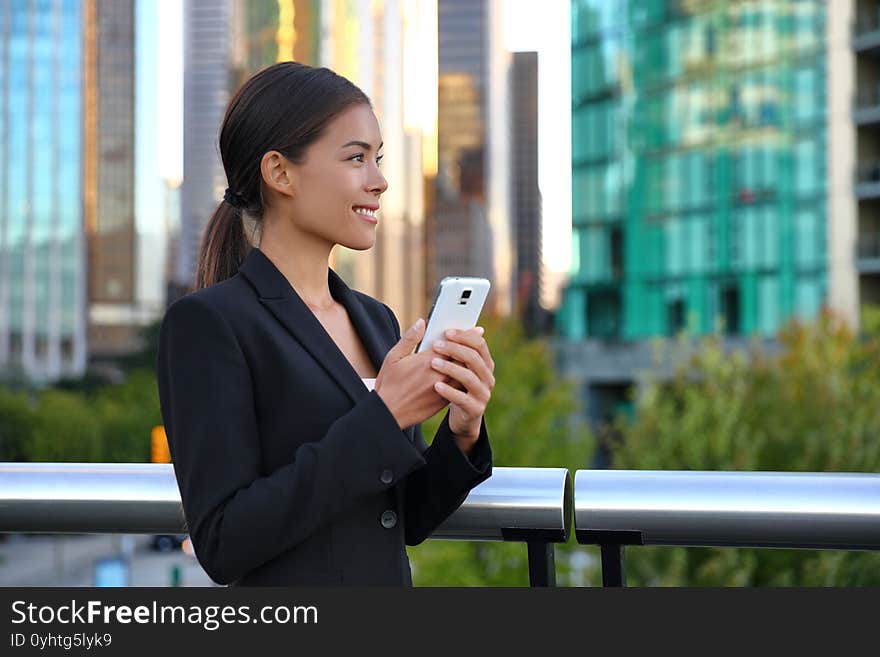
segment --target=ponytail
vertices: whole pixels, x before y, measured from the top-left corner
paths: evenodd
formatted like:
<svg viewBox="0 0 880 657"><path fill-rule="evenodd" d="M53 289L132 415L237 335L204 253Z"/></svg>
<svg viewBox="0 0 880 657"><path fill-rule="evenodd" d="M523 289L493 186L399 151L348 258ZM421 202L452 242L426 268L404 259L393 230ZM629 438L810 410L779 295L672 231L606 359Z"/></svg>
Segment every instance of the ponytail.
<svg viewBox="0 0 880 657"><path fill-rule="evenodd" d="M201 289L222 281L236 274L243 260L252 247L244 231L242 211L224 200L218 206L206 227L200 249L196 281L196 289Z"/></svg>

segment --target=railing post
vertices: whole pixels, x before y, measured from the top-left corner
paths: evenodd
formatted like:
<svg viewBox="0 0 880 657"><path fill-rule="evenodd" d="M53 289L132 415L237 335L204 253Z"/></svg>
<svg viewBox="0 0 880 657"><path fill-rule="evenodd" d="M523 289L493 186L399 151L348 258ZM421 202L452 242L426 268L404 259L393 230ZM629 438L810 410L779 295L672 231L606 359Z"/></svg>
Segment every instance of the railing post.
<svg viewBox="0 0 880 657"><path fill-rule="evenodd" d="M625 587L624 545L618 544L600 544L601 551L602 577L604 587Z"/></svg>
<svg viewBox="0 0 880 657"><path fill-rule="evenodd" d="M551 543L529 541L527 543L529 570L530 587L556 587L555 556L554 545Z"/></svg>

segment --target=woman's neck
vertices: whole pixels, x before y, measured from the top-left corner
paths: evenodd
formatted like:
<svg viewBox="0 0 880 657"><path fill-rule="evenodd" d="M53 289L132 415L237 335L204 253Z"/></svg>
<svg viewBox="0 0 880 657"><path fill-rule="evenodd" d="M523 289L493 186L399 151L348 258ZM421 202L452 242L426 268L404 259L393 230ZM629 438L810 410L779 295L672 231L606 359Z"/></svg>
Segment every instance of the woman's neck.
<svg viewBox="0 0 880 657"><path fill-rule="evenodd" d="M333 308L336 303L330 293L328 279L328 269L329 255L333 245L318 239L314 235L298 231L290 221L280 221L264 220L260 238L259 248L285 277L302 300L314 311L325 311Z"/></svg>

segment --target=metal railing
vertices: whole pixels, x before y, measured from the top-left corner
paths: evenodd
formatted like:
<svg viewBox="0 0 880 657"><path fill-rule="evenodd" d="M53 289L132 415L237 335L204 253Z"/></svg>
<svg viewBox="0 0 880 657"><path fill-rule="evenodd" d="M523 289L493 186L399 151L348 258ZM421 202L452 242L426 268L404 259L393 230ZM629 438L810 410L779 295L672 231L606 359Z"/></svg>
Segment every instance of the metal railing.
<svg viewBox="0 0 880 657"><path fill-rule="evenodd" d="M575 533L578 543L600 545L603 583L608 586L625 586L624 550L627 545L753 547L859 550L880 550L880 475L867 474L742 472L579 470L575 476L574 492L575 512Z"/></svg>
<svg viewBox="0 0 880 657"><path fill-rule="evenodd" d="M576 542L600 546L604 586L625 586L624 549L628 545L748 547L880 550L880 474L741 472L577 470L573 490L569 473L565 468L524 468L493 467L493 476L473 489L459 509L434 532L432 539L526 542L531 586L555 586L554 544L568 541L573 507ZM0 532L183 534L187 529L171 464L0 463Z"/></svg>
<svg viewBox="0 0 880 657"><path fill-rule="evenodd" d="M41 463L0 463L0 532L174 534L185 534L187 530L176 480L171 464ZM434 532L431 539L505 541L527 543L530 586L555 586L554 543L566 543L570 531L572 511L572 490L569 470L562 468L528 468L494 467L492 476L473 489L459 509Z"/></svg>

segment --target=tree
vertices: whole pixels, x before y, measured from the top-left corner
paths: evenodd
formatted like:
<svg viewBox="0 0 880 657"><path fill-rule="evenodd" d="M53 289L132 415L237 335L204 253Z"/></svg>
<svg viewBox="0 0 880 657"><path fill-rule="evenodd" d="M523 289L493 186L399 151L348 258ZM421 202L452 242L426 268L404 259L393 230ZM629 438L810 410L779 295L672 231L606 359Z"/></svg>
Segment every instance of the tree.
<svg viewBox="0 0 880 657"><path fill-rule="evenodd" d="M35 413L29 395L25 392L18 392L0 387L0 461L15 462L26 460L26 456L31 434L36 420Z"/></svg>
<svg viewBox="0 0 880 657"><path fill-rule="evenodd" d="M579 419L574 383L560 379L554 370L548 347L542 339L526 340L519 320L490 317L480 324L486 328L485 336L494 359L496 384L484 417L492 445L494 466L566 467L572 470L586 467L590 460L593 442L586 425ZM419 546L408 548L412 563L414 584L418 586L528 586L527 552L525 544L429 540ZM572 542L557 547L558 582L565 583L569 574L568 557L579 548ZM429 441L446 413L445 409L422 424L423 433Z"/></svg>
<svg viewBox="0 0 880 657"><path fill-rule="evenodd" d="M649 383L638 401L634 420L617 419L623 438L613 452L614 467L622 469L857 472L877 472L880 465L880 340L876 335L859 339L835 316L825 311L813 324L793 322L779 333L782 351L770 356L755 343L747 354L725 355L717 338L703 339L693 359L679 367L670 381ZM766 549L650 547L630 549L627 553L627 582L646 585L880 585L880 554L858 552Z"/></svg>
<svg viewBox="0 0 880 657"><path fill-rule="evenodd" d="M151 428L162 423L155 375L146 368L130 371L122 384L95 386L69 379L60 387L48 388L40 392L20 393L0 389L0 460L42 462L150 462Z"/></svg>
<svg viewBox="0 0 880 657"><path fill-rule="evenodd" d="M80 394L49 389L42 392L35 410L33 427L28 440L26 451L27 460L34 462L93 462L101 460L102 447L100 422Z"/></svg>
<svg viewBox="0 0 880 657"><path fill-rule="evenodd" d="M162 424L157 385L155 376L151 370L141 368L129 372L125 381L121 384L102 387L89 396L89 402L101 422L102 450L101 460L112 462L149 462L151 458L151 430L153 426Z"/></svg>

